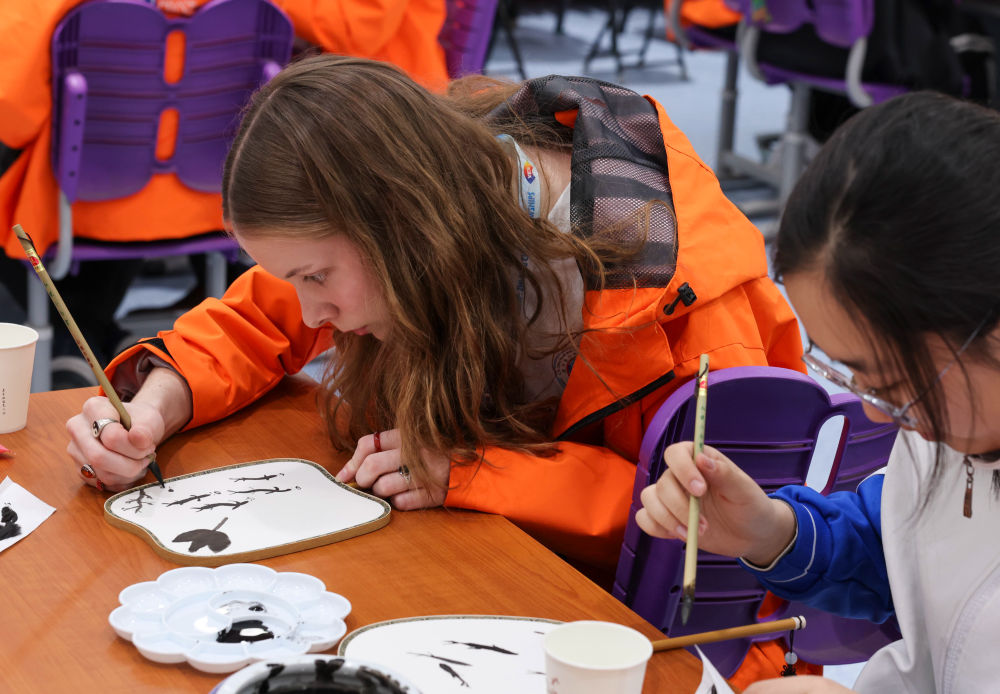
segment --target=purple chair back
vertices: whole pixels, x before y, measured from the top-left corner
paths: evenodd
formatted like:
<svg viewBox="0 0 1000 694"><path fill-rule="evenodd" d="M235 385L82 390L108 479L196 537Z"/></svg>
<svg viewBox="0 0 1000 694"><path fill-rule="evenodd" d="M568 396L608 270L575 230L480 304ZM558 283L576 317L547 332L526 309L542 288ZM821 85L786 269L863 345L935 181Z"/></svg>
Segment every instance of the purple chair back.
<svg viewBox="0 0 1000 694"><path fill-rule="evenodd" d="M67 200L106 200L127 196L143 189L154 173L174 172L185 185L197 191L218 192L221 186L221 168L242 107L251 93L277 71L290 57L293 35L290 20L268 0L213 0L188 17L169 19L145 0L92 0L69 11L53 34L52 53L54 106L53 169ZM164 77L164 46L170 33L184 33L184 72L178 81L169 84ZM178 118L178 131L173 154L163 160L155 156L162 113L174 110Z"/></svg>
<svg viewBox="0 0 1000 694"><path fill-rule="evenodd" d="M446 0L447 8L447 15L439 35L439 42L444 49L448 74L453 79L469 74L481 73L485 62L497 9L497 0Z"/></svg>
<svg viewBox="0 0 1000 694"><path fill-rule="evenodd" d="M759 71L759 76L768 83L804 83L817 88L835 92L845 92L857 106L880 102L908 91L906 87L896 84L860 82L866 47L865 41L874 27L875 0L766 0L766 10L754 11L755 0L727 0L727 5L742 13L748 23L766 33L786 34L795 31L805 25L812 25L817 35L822 41L839 48L852 50L844 76L839 78L813 74L797 69L795 64L777 65L764 62L756 64L752 71ZM861 49L857 54L859 58L854 65L853 57L855 49Z"/></svg>
<svg viewBox="0 0 1000 694"><path fill-rule="evenodd" d="M867 37L872 30L874 19L874 0L766 0L766 12L755 13L753 8L754 0L737 0L730 4L753 24L773 33L791 33L805 24L812 24L820 38L828 43L844 48L850 48L857 39Z"/></svg>
<svg viewBox="0 0 1000 694"><path fill-rule="evenodd" d="M896 426L869 422L854 396L830 396L819 384L801 373L775 367L734 367L710 373L706 442L731 458L769 493L787 484L804 484L821 428L831 417L843 416L844 425L826 487L832 489L885 465L895 437ZM641 532L633 517L641 505L639 493L663 474L663 449L674 442L692 439L694 426L693 396L695 384L693 380L680 388L665 401L648 427L642 443L633 496L633 504L612 592L622 601L669 636L674 636L755 623L765 592L756 579L730 558L699 551L698 576L695 599L688 625L681 626L678 607L681 594L684 546L680 541L654 539ZM753 641L744 639L703 645L702 649L724 676L730 676L741 663ZM803 639L796 635L795 650L807 660L819 653L801 648ZM818 627L811 632L822 636ZM867 621L858 623L871 629Z"/></svg>

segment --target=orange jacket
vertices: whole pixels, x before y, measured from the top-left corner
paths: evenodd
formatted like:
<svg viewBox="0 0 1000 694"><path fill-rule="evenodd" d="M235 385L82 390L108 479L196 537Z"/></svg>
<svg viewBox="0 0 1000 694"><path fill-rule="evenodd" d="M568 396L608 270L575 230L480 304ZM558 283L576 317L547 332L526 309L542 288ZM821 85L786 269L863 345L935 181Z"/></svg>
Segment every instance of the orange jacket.
<svg viewBox="0 0 1000 694"><path fill-rule="evenodd" d="M446 86L448 78L443 49L437 40L446 16L445 0L318 0L274 0L289 16L298 35L330 52L390 62L402 68L417 82L434 91L442 91Z"/></svg>
<svg viewBox="0 0 1000 694"><path fill-rule="evenodd" d="M737 24L743 16L737 11L732 9L722 0L664 0L665 12L669 15L674 2L681 2L680 17L683 26L694 25L710 28L717 28Z"/></svg>
<svg viewBox="0 0 1000 694"><path fill-rule="evenodd" d="M0 122L0 143L22 152L8 170L0 174L0 247L9 257L20 258L24 253L10 229L15 222L24 225L42 253L58 238L58 189L50 164L51 136L51 68L50 45L52 33L64 14L84 0L6 0L0 18ZM333 3L316 0L278 0L300 35L328 50L393 62L430 89L442 89L447 79L443 50L436 41L446 13L444 0L339 0ZM75 236L112 241L139 241L186 237L223 228L220 194L192 191L171 174L155 174L145 188L130 196L112 201L72 203ZM182 70L183 55L167 51L165 71ZM186 0L172 5L200 6L208 0ZM160 134L171 143L176 132Z"/></svg>

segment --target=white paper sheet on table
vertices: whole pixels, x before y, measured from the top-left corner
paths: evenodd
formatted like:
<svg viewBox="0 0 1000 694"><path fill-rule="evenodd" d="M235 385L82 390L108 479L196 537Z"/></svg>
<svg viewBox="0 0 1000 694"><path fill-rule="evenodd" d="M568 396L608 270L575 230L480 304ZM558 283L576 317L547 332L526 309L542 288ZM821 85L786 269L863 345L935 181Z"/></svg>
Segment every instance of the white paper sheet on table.
<svg viewBox="0 0 1000 694"><path fill-rule="evenodd" d="M56 509L40 500L7 476L0 485L0 551L3 551L36 529Z"/></svg>
<svg viewBox="0 0 1000 694"><path fill-rule="evenodd" d="M694 646L703 664L703 674L701 682L695 692L695 694L734 694L730 686L699 648Z"/></svg>

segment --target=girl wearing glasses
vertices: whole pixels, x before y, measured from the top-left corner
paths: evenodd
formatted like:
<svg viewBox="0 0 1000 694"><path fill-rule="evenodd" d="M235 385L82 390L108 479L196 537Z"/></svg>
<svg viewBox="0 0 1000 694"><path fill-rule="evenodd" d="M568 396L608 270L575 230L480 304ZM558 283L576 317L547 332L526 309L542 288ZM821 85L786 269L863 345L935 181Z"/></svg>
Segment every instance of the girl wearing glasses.
<svg viewBox="0 0 1000 694"><path fill-rule="evenodd" d="M902 428L886 470L863 481L856 493L837 493L825 498L805 487L785 487L769 497L728 459L712 449L693 462L690 443L674 445L666 453L669 470L643 493L638 522L650 535L684 537L689 493L702 498L700 548L739 558L773 592L841 615L882 621L895 614L904 637L872 656L854 687L860 692L967 692L996 690L995 646L1000 640L1000 499L1000 327L1000 206L996 203L1000 182L1000 115L993 111L932 93L913 93L867 109L842 126L809 167L787 204L778 237L774 265L813 344L851 371L849 377L808 350L804 360L819 373L860 396L871 420L895 420ZM748 694L847 691L829 680L801 677L761 682L747 689Z"/></svg>

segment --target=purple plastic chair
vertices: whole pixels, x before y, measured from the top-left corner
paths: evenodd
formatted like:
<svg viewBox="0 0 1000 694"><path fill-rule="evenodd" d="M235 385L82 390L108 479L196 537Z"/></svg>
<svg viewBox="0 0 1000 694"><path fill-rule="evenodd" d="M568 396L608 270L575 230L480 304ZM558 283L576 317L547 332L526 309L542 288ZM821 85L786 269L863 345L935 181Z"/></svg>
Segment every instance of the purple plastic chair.
<svg viewBox="0 0 1000 694"><path fill-rule="evenodd" d="M830 396L817 382L799 372L775 367L734 367L710 373L706 443L724 452L769 492L789 484L804 484L822 426L833 417L842 416L843 426L825 490L849 487L886 463L898 429L892 424L875 424L865 417L859 400L849 393ZM629 521L612 591L615 596L670 637L757 622L765 591L754 577L732 559L699 551L696 593L689 623L682 627L678 608L682 590L684 543L653 538L641 532L635 521L635 513L641 507L640 492L664 472L663 452L667 445L694 437L694 380L678 388L662 405L648 427L641 446ZM875 625L864 620L844 619L793 603L769 620L792 614L807 614L807 628L795 634L795 652L805 660L818 664L857 662L898 637L892 626ZM741 638L700 647L725 677L733 674L744 658L753 641Z"/></svg>
<svg viewBox="0 0 1000 694"><path fill-rule="evenodd" d="M738 42L742 60L751 74L768 84L787 83L792 93L787 126L782 138L782 157L780 169L774 170L758 165L749 174L776 187L778 210L782 207L807 163L806 152L809 111L809 92L814 89L843 94L860 109L908 91L906 85L865 82L862 77L870 35L874 26L875 0L766 0L766 9L755 9L756 0L726 0L729 5L743 14L744 21ZM764 35L789 34L807 26L812 27L818 40L830 47L847 51L842 75L819 74L802 68L800 63L808 47L798 47L780 64L759 59L759 46Z"/></svg>
<svg viewBox="0 0 1000 694"><path fill-rule="evenodd" d="M242 109L250 94L280 70L290 57L293 33L289 19L267 0L215 0L201 7L192 16L170 19L144 0L91 0L69 11L57 27L52 38L53 141L52 167L60 189L60 233L58 243L46 253L46 265L54 279L62 278L81 262L103 259L140 259L171 255L207 254L207 293L218 296L225 290L225 255L235 260L239 247L222 232L147 242L113 243L73 238L72 201L102 201L128 196L144 188L153 174L172 172L187 186L197 191L220 192L222 166ZM33 390L48 390L51 384L51 330L47 297L38 279L29 277L28 322L41 332L36 351ZM164 79L164 54L168 34L184 33L184 75L171 84ZM164 160L156 157L157 134L162 113L170 108L178 113L178 131L173 154ZM191 231L178 228L178 237L187 236Z"/></svg>
<svg viewBox="0 0 1000 694"><path fill-rule="evenodd" d="M767 83L801 83L824 90L845 93L855 106L862 108L908 91L904 85L863 82L862 75L870 35L874 26L875 0L767 0L765 13L753 13L754 0L729 0L748 18L747 30L741 41L741 48L749 70ZM835 79L795 69L794 65L777 65L757 62L757 47L761 33L788 34L808 24L813 26L819 39L833 46L849 50L843 76Z"/></svg>
<svg viewBox="0 0 1000 694"><path fill-rule="evenodd" d="M481 73L487 56L497 11L497 0L447 0L447 14L439 36L439 42L444 49L448 74L453 79L469 74Z"/></svg>

